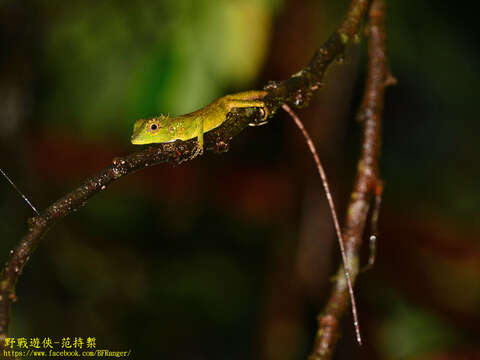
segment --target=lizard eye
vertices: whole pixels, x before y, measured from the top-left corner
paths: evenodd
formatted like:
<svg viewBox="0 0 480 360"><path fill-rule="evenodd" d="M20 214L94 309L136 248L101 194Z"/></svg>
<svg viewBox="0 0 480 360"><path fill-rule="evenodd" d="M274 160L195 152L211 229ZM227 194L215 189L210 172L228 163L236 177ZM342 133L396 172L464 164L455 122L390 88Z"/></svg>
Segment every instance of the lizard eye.
<svg viewBox="0 0 480 360"><path fill-rule="evenodd" d="M150 128L151 128L152 132L153 131L157 130L158 126L156 124L152 124Z"/></svg>

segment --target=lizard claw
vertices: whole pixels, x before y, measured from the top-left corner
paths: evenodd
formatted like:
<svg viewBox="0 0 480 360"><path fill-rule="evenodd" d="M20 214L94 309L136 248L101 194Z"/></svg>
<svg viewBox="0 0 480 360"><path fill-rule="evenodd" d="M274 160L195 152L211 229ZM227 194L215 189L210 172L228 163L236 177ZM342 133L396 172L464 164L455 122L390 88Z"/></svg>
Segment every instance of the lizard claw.
<svg viewBox="0 0 480 360"><path fill-rule="evenodd" d="M268 121L264 121L257 123L254 122L247 124L252 127L260 126L264 125L268 123Z"/></svg>
<svg viewBox="0 0 480 360"><path fill-rule="evenodd" d="M259 122L253 122L248 124L248 125L253 127L256 126L260 126L268 123L268 119L267 121L269 114L268 109L264 106L265 107L261 107L260 109L263 114L262 115L262 120Z"/></svg>
<svg viewBox="0 0 480 360"><path fill-rule="evenodd" d="M201 146L197 143L195 151L192 154L189 158L189 160L192 160L198 156L199 156L203 154L203 146Z"/></svg>

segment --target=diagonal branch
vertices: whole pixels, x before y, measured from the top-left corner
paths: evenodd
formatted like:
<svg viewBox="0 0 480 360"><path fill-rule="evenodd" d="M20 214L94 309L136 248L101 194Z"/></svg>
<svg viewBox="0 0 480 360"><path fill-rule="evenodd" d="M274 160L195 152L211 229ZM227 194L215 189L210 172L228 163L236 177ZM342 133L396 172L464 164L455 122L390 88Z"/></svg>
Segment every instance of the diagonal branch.
<svg viewBox="0 0 480 360"><path fill-rule="evenodd" d="M178 141L166 144L157 144L123 157L114 159L112 163L100 172L89 178L77 188L55 202L43 211L40 216L29 219L27 232L16 247L11 253L1 275L0 284L0 350L4 349L4 341L8 333L10 305L16 301L15 288L16 283L25 265L47 231L54 226L56 222L83 206L90 197L103 190L111 183L120 178L143 168L165 162L179 164L189 159L196 148L196 139L185 141ZM348 43L357 33L366 12L370 0L352 0L346 16L343 22L324 44L316 51L310 63L304 68L288 79L280 82L270 82L264 87L268 92L264 100L270 114L273 114L278 107L287 102L299 107L307 105L313 92L322 86L321 82L329 65L338 57L342 56ZM246 128L249 122L260 114L247 109L232 112L222 126L205 134L205 148L219 152L225 150L233 137Z"/></svg>
<svg viewBox="0 0 480 360"><path fill-rule="evenodd" d="M392 83L393 78L389 75L386 55L385 0L373 0L369 13L369 21L367 29L369 37L368 46L368 53L369 57L366 84L364 96L358 112L358 119L363 123L363 136L361 157L358 163L358 168L356 178L348 207L344 230L345 246L353 279L358 275L358 252L362 239L372 196L381 190L381 182L378 172L378 162L380 146L381 118L383 108L385 88ZM318 328L312 353L308 360L323 360L331 358L336 343L340 335L339 322L349 305L347 286L341 266L337 274L337 279L328 302L323 311L318 317Z"/></svg>

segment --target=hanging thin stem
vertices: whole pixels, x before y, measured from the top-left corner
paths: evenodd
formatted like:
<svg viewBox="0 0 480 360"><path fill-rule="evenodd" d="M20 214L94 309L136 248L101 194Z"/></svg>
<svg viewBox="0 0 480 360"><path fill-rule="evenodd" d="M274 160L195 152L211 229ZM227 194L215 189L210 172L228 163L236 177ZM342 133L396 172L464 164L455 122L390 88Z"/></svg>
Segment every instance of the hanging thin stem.
<svg viewBox="0 0 480 360"><path fill-rule="evenodd" d="M322 165L314 144L303 124L299 118L287 104L283 104L282 107L292 118L297 126L301 131L317 166L318 172L321 178L330 209L340 248L342 257L344 270L352 306L352 311L357 340L360 346L362 341L359 324L358 316L349 267L348 266L348 262L345 250L343 237L339 223L338 218L325 171Z"/></svg>

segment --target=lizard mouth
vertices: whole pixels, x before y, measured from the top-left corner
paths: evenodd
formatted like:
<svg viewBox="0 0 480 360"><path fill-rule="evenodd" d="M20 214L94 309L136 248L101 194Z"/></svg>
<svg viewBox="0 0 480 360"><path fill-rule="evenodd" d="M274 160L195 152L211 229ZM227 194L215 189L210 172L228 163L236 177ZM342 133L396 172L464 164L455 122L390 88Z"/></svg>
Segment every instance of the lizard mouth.
<svg viewBox="0 0 480 360"><path fill-rule="evenodd" d="M142 140L137 139L132 136L131 141L132 144L137 145L141 145L146 143L141 141Z"/></svg>
<svg viewBox="0 0 480 360"><path fill-rule="evenodd" d="M142 119L135 122L133 132L131 138L131 143L134 144L138 145L145 144L145 142L143 142L139 136L145 124L146 120Z"/></svg>

